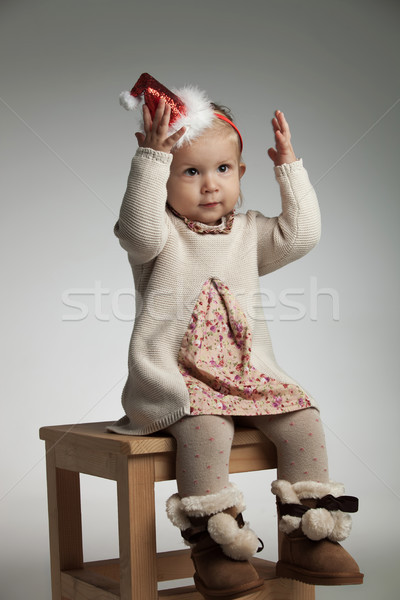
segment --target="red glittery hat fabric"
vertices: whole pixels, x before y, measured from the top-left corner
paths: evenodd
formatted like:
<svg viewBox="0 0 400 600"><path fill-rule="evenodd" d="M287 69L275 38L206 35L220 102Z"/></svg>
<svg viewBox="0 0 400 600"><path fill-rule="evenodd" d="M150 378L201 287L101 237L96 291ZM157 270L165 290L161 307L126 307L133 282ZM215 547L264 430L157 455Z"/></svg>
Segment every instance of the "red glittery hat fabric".
<svg viewBox="0 0 400 600"><path fill-rule="evenodd" d="M143 73L130 91L131 96L136 97L143 95L146 104L150 111L152 118L154 118L154 113L161 98L164 98L171 108L170 125L176 122L181 116L186 114L185 106L181 99L172 92L153 77L147 73Z"/></svg>

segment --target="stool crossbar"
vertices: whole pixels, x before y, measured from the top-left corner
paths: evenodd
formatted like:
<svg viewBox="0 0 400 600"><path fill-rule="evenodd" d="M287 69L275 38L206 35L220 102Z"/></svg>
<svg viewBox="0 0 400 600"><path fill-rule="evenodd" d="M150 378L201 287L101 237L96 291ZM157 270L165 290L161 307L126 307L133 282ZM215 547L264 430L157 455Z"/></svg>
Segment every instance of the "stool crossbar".
<svg viewBox="0 0 400 600"><path fill-rule="evenodd" d="M46 442L46 452L52 600L204 600L192 585L157 591L157 582L178 580L192 577L194 572L189 549L157 553L156 544L155 483L175 479L175 440L164 433L145 436L135 436L112 434L106 431L107 422L43 427L40 431L40 438ZM83 553L80 484L80 473L113 480L117 483L119 540L120 558L85 563ZM239 428L235 431L230 461L230 473L248 472L276 468L276 449L258 430ZM262 589L242 597L248 600L315 600L314 586L286 579L276 578L275 563L255 557L252 562L265 581Z"/></svg>

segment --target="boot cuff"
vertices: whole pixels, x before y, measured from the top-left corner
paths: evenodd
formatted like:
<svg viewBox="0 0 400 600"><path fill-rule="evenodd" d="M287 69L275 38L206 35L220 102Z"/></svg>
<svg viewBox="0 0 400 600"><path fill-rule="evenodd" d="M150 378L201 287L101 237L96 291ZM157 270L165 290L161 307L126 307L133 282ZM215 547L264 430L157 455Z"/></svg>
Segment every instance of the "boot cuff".
<svg viewBox="0 0 400 600"><path fill-rule="evenodd" d="M171 522L183 532L191 526L190 520L186 514L182 504L181 497L177 493L169 497L166 503L166 509L167 515Z"/></svg>
<svg viewBox="0 0 400 600"><path fill-rule="evenodd" d="M343 496L345 490L343 484L331 481L326 483L323 483L311 481L302 481L291 484L290 482L283 480L272 481L271 488L272 493L279 497L282 503L289 503L300 504L302 499L320 499L330 494L335 497Z"/></svg>
<svg viewBox="0 0 400 600"><path fill-rule="evenodd" d="M236 508L238 513L242 512L245 508L243 494L234 483L229 483L227 487L216 493L202 496L190 496L181 498L178 493L173 495L167 500L166 506L167 514L172 523L183 531L191 526L190 517L203 517L210 516L232 507Z"/></svg>
<svg viewBox="0 0 400 600"><path fill-rule="evenodd" d="M192 496L181 498L182 506L186 514L190 517L201 517L213 515L224 510L232 507L236 507L238 512L242 512L245 508L243 494L234 483L229 483L227 487L216 493L202 496Z"/></svg>

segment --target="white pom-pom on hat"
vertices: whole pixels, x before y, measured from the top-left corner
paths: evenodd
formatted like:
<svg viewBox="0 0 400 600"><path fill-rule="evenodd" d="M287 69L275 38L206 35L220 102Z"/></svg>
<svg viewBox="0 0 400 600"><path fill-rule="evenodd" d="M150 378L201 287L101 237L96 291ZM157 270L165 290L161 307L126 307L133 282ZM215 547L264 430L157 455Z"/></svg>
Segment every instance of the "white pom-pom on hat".
<svg viewBox="0 0 400 600"><path fill-rule="evenodd" d="M126 109L127 110L133 110L137 108L141 103L140 97L133 97L129 91L124 91L120 93L119 97L119 101L122 107Z"/></svg>

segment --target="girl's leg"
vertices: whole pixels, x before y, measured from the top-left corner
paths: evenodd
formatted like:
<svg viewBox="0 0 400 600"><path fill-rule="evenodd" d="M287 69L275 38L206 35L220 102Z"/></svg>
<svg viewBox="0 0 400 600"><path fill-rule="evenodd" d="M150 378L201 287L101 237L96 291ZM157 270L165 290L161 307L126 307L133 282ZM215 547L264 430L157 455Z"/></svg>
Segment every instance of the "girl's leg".
<svg viewBox="0 0 400 600"><path fill-rule="evenodd" d="M191 555L195 568L194 578L197 589L207 598L236 598L262 586L263 582L248 559L257 551L260 542L254 532L245 526L240 512L244 509L243 496L236 486L229 482L229 458L234 430L233 420L228 417L210 415L185 417L167 429L177 440L177 454L176 473L178 492L167 500L167 513L172 523L180 529L184 538L191 545Z"/></svg>
<svg viewBox="0 0 400 600"><path fill-rule="evenodd" d="M328 464L324 433L319 413L315 408L310 408L293 412L276 415L246 417L240 418L240 424L246 424L259 429L273 442L277 449L278 467L277 474L278 478L294 483L298 481L310 480L323 483L329 481Z"/></svg>
<svg viewBox="0 0 400 600"><path fill-rule="evenodd" d="M233 418L216 415L187 416L171 426L167 430L177 440L177 454L176 473L178 492L181 497L190 496L201 496L215 493L227 487L229 482L229 460L234 430Z"/></svg>
<svg viewBox="0 0 400 600"><path fill-rule="evenodd" d="M240 424L248 424L261 430L276 445L278 460L278 479L272 483L272 492L276 495L279 520L279 528L282 533L279 548L279 560L276 567L277 575L313 584L331 585L354 584L362 583L363 577L356 562L339 543L347 537L351 528L351 518L348 513L357 511L358 502L356 498L344 495L344 488L342 484L329 481L327 457L324 434L318 411L314 407L290 413L271 416L258 416L241 419Z"/></svg>

